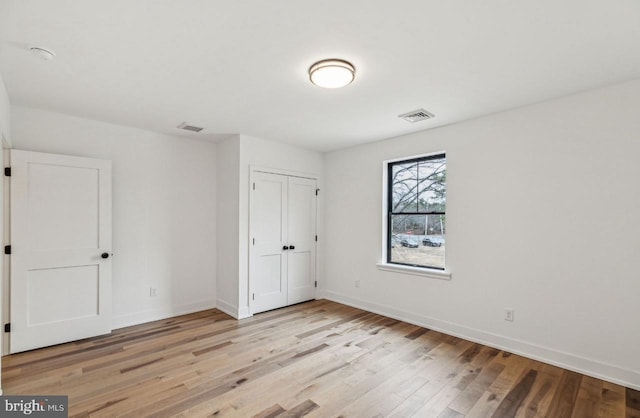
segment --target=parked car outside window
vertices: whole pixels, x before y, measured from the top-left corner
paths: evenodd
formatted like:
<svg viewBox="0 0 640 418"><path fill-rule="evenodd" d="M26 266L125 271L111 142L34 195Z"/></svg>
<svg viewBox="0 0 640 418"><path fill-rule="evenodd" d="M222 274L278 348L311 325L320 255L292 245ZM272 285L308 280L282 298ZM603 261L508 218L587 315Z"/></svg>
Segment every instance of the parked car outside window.
<svg viewBox="0 0 640 418"><path fill-rule="evenodd" d="M442 243L429 238L426 238L426 237L422 240L422 244L425 246L435 247L439 247L442 246Z"/></svg>
<svg viewBox="0 0 640 418"><path fill-rule="evenodd" d="M419 246L419 244L417 240L416 239L412 239L406 238L401 240L401 246L411 248L418 248Z"/></svg>

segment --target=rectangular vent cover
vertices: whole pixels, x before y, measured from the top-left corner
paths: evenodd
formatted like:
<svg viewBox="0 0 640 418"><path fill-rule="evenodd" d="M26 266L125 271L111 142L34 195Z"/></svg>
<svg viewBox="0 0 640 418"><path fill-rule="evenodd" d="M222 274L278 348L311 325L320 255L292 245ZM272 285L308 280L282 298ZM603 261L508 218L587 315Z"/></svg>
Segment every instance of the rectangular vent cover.
<svg viewBox="0 0 640 418"><path fill-rule="evenodd" d="M177 128L193 132L199 132L203 130L205 128L190 125L185 122L184 122L177 126Z"/></svg>
<svg viewBox="0 0 640 418"><path fill-rule="evenodd" d="M435 115L429 112L424 109L419 109L397 116L411 123L415 123L421 121L433 118Z"/></svg>

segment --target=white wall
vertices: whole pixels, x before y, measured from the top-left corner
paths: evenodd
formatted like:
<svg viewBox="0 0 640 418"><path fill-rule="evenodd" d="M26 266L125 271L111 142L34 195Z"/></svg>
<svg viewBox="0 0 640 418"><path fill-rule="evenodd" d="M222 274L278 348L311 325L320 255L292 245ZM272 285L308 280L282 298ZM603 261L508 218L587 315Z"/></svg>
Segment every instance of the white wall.
<svg viewBox="0 0 640 418"><path fill-rule="evenodd" d="M537 358L640 389L640 256L640 217L636 214L640 204L640 116L640 80L626 83L420 133L326 154L326 249L323 296ZM376 263L381 260L382 160L446 150L448 159L447 264L453 279L448 281L377 270ZM515 309L515 322L504 322L504 308ZM360 289L354 286L355 279L361 280Z"/></svg>
<svg viewBox="0 0 640 418"><path fill-rule="evenodd" d="M240 135L218 143L218 176L221 180L218 189L218 244L218 307L236 318L243 318L250 316L249 307L249 181L251 167L269 168L317 176L321 185L323 169L323 157L321 153L245 135ZM320 202L319 207L319 219L322 215ZM318 259L322 256L319 250Z"/></svg>
<svg viewBox="0 0 640 418"><path fill-rule="evenodd" d="M113 161L113 296L114 328L213 307L216 299L216 144L203 141L176 137L30 108L14 106L12 110L12 135L14 148L19 149L109 159ZM158 288L156 297L149 297L150 286Z"/></svg>
<svg viewBox="0 0 640 418"><path fill-rule="evenodd" d="M239 211L240 143L238 135L217 144L217 178L220 179L217 186L218 197L217 202L217 272L217 307L232 316L238 317L239 267L239 232L240 224Z"/></svg>
<svg viewBox="0 0 640 418"><path fill-rule="evenodd" d="M323 154L313 151L285 144L253 137L246 135L240 135L240 201L239 205L240 227L239 236L240 240L239 255L240 259L239 274L239 313L241 318L249 315L249 186L250 166L258 166L264 168L271 168L312 175L318 178L318 187L322 189L324 162ZM322 199L318 200L318 220L323 218ZM322 251L319 247L316 259L321 260L323 255ZM321 277L323 271L319 271L318 276ZM324 227L320 223L319 228ZM320 237L324 235L320 232Z"/></svg>
<svg viewBox="0 0 640 418"><path fill-rule="evenodd" d="M3 80L0 74L0 139L4 138L9 146L11 143L10 108L10 103L8 94Z"/></svg>
<svg viewBox="0 0 640 418"><path fill-rule="evenodd" d="M221 180L218 185L218 308L237 318L245 318L250 315L249 308L249 176L251 167L269 168L316 176L321 185L323 169L323 157L321 153L245 135L239 135L218 143L218 176ZM322 208L320 207L317 214L321 218ZM322 256L319 250L318 259Z"/></svg>

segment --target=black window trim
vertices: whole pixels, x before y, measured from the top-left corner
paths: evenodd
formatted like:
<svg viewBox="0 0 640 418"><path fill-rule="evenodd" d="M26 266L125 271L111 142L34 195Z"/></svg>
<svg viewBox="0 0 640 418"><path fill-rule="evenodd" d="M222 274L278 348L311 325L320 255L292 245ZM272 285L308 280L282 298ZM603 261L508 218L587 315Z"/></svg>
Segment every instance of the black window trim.
<svg viewBox="0 0 640 418"><path fill-rule="evenodd" d="M428 269L441 271L445 271L446 267L440 267L420 265L407 263L402 263L395 261L391 261L392 223L392 215L446 215L446 212L437 211L421 212L392 212L393 202L393 195L392 191L393 185L393 166L399 164L405 164L409 163L433 160L442 158L446 159L446 152L438 152L438 153L426 155L418 157L405 159L399 159L387 162L387 183L386 187L387 201L387 213L386 217L387 221L386 248L387 246L386 257L386 263L393 265L407 266L424 269Z"/></svg>

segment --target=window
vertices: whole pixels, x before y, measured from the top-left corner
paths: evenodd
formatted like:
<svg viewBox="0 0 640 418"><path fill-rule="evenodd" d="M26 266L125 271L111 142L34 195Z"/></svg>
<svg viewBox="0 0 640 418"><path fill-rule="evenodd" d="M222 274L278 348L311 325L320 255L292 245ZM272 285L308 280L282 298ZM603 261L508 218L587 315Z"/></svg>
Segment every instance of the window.
<svg viewBox="0 0 640 418"><path fill-rule="evenodd" d="M444 270L445 266L446 200L446 154L439 154L419 158L390 162L387 168L388 177L387 188L387 263Z"/></svg>

